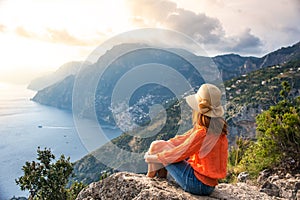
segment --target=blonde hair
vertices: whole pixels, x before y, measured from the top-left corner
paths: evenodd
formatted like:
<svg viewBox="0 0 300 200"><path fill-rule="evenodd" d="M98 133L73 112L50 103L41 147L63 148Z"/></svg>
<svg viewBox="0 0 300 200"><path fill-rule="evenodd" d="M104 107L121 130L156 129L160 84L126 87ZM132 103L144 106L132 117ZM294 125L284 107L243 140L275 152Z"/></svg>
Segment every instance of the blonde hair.
<svg viewBox="0 0 300 200"><path fill-rule="evenodd" d="M227 126L228 128L227 122L221 117L210 117L203 114L197 111L193 111L193 115L192 119L194 127L195 126L202 126L206 128L207 128L208 133L220 134L224 134L227 135L228 133ZM200 104L199 106L201 106ZM204 104L203 106L205 106Z"/></svg>

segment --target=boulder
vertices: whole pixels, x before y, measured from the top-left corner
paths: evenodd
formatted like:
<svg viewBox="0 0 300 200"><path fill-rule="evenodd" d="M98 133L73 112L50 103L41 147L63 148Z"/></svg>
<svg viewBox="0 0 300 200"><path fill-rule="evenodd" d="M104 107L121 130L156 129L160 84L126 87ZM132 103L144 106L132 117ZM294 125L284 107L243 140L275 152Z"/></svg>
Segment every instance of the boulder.
<svg viewBox="0 0 300 200"><path fill-rule="evenodd" d="M242 172L238 175L237 180L238 178L238 182L246 182L249 176L249 173L245 172Z"/></svg>
<svg viewBox="0 0 300 200"><path fill-rule="evenodd" d="M261 187L260 191L272 196L278 197L286 199L296 199L300 200L299 196L300 186L300 175L296 174L297 175L292 175L288 173L284 175L272 175L266 178L262 173L260 177L258 177L258 181L260 184L263 180L264 181Z"/></svg>
<svg viewBox="0 0 300 200"><path fill-rule="evenodd" d="M300 200L299 196L298 198L297 196L297 192L299 195L300 187L300 179L299 177L295 177L290 174L287 174L284 178L280 179L275 179L272 183L278 186L280 191L279 190L280 197L282 197L288 199L296 199Z"/></svg>
<svg viewBox="0 0 300 200"><path fill-rule="evenodd" d="M259 173L258 179L257 177L257 181L259 184L263 184L271 174L272 171L270 169L266 169L262 171Z"/></svg>
<svg viewBox="0 0 300 200"><path fill-rule="evenodd" d="M278 186L268 181L267 181L261 186L261 190L260 191L265 193L269 195L270 196L280 197L279 196L279 191L280 191Z"/></svg>
<svg viewBox="0 0 300 200"><path fill-rule="evenodd" d="M215 200L219 199L226 200L232 200L239 199L250 200L273 199L266 194L259 192L256 187L247 185L246 183L237 183L237 185L227 184L222 183L218 185L210 196L201 196L193 195L184 191L172 180L155 178L149 178L144 175L125 172L118 172L99 182L92 183L78 194L76 200L106 200L110 199L135 200L180 200Z"/></svg>

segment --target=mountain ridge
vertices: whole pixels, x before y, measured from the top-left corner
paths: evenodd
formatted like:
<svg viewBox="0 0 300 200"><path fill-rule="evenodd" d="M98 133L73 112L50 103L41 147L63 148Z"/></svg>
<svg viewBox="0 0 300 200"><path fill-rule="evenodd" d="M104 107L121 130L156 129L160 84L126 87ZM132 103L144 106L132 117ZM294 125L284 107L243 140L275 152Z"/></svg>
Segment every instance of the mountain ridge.
<svg viewBox="0 0 300 200"><path fill-rule="evenodd" d="M243 57L237 54L228 54L217 56L211 58L217 66L222 76L224 81L228 80L234 77L238 77L239 76L264 67L273 65L274 61L270 59L274 57L277 57L275 64L281 64L287 62L292 59L300 55L300 41L292 46L279 49L264 56L260 58L250 56L248 57ZM142 44L120 44L122 45L115 46L104 54L98 60L102 58L104 62L110 59L112 55L118 54L122 54L122 52L126 52L130 46L134 46L134 48L139 48L148 47L148 45ZM49 106L55 106L57 103L47 101L46 102L44 98L40 97L40 93L46 93L41 96L46 96L51 97L56 95L48 90L40 90L33 99L33 100L39 103L48 105ZM92 64L86 68L91 71L97 70L96 64ZM71 108L71 105L60 106L66 108ZM65 87L73 88L71 85L65 85ZM90 82L89 78L86 83ZM50 90L50 91L55 92L55 90ZM67 102L60 102L63 104ZM74 78L76 76L73 74ZM64 95L63 93L59 95Z"/></svg>

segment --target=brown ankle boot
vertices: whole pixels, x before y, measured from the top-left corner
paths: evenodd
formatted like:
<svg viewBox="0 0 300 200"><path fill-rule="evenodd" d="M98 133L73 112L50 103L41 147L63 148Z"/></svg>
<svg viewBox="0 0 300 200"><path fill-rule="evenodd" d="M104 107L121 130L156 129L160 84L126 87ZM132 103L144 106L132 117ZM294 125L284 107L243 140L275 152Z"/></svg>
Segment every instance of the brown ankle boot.
<svg viewBox="0 0 300 200"><path fill-rule="evenodd" d="M164 168L162 168L157 171L157 176L160 178L166 178L167 176L167 170Z"/></svg>

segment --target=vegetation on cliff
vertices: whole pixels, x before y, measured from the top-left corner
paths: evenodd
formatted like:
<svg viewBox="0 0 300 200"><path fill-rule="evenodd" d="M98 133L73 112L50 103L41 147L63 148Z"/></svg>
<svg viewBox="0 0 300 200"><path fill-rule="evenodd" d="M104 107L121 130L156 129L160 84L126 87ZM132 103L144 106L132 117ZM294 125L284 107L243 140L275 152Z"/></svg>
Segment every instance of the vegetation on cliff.
<svg viewBox="0 0 300 200"><path fill-rule="evenodd" d="M300 97L294 98L290 95L291 88L287 82L282 82L283 89L280 93L283 98L280 102L273 106L272 106L261 114L257 116L257 136L256 140L246 151L240 163L241 167L253 174L256 175L262 170L268 168L282 167L286 171L290 173L299 173L300 165L300 157L299 159L300 151Z"/></svg>
<svg viewBox="0 0 300 200"><path fill-rule="evenodd" d="M288 82L291 87L290 96L298 96L300 87L300 60L299 58L283 64L271 66L237 77L225 82L227 101L228 102L227 109L227 118L229 119L236 115L240 110L244 106L250 106L255 108L259 107L264 110L268 109L269 107L278 103L282 98L279 94L281 89L280 84L284 81Z"/></svg>
<svg viewBox="0 0 300 200"><path fill-rule="evenodd" d="M281 83L282 89L279 93L282 100L257 116L256 121L257 125L256 134L257 132L256 138L252 140L240 138L236 139L236 145L231 148L229 159L229 180L233 180L239 172L246 171L253 177L257 177L260 172L265 169L276 169L284 173L296 174L300 172L300 161L299 157L300 151L300 97L294 97L291 93L292 89L288 83L285 81Z"/></svg>
<svg viewBox="0 0 300 200"><path fill-rule="evenodd" d="M75 199L78 193L84 188L84 184L75 181L69 189L65 188L73 171L73 165L70 161L70 158L66 158L62 154L59 159L54 163L55 156L51 152L51 150L46 148L42 151L38 146L37 153L37 160L39 161L26 162L22 168L24 175L20 177L15 181L20 186L21 190L29 190L30 194L30 198L36 200L44 199L55 200L71 200Z"/></svg>

